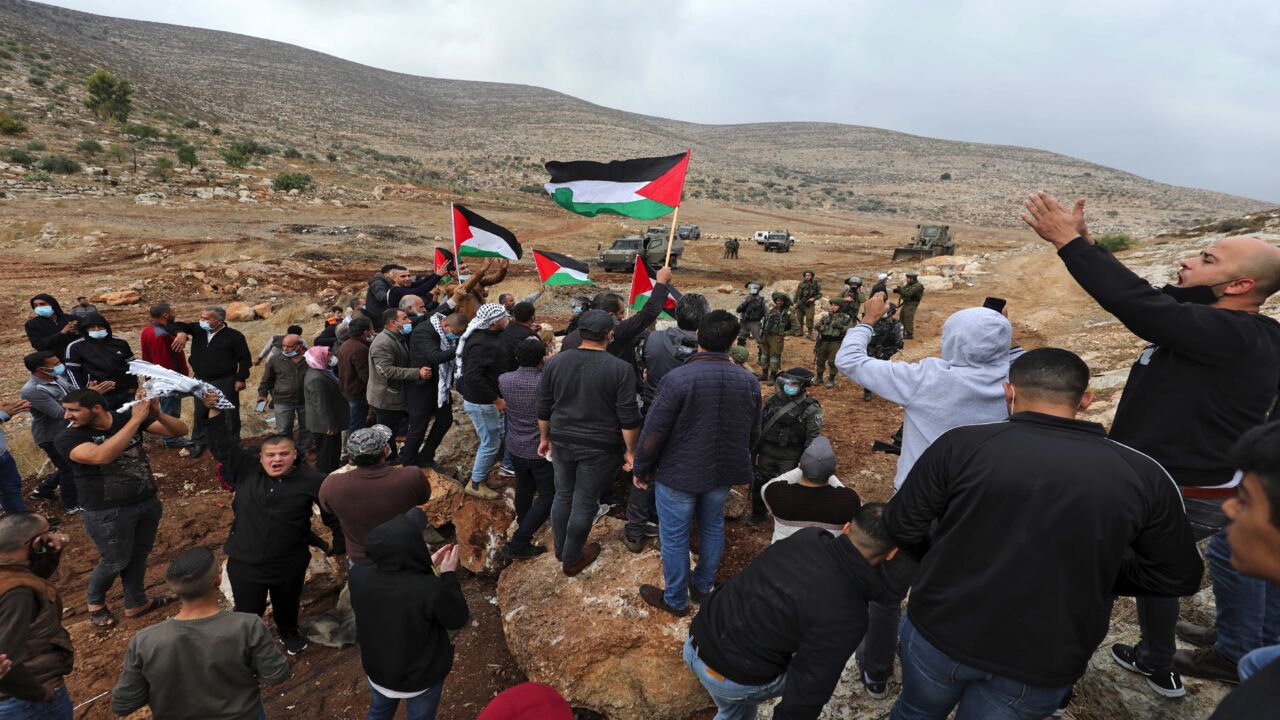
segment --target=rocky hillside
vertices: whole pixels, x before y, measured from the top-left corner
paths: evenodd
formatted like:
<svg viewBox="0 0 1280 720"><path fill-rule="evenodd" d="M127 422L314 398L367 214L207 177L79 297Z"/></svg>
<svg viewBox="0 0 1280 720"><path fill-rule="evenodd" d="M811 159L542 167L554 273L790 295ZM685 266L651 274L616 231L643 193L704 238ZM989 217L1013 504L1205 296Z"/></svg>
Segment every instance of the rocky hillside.
<svg viewBox="0 0 1280 720"><path fill-rule="evenodd" d="M17 0L0 0L0 36L48 56L54 67L81 72L100 66L132 80L142 101L173 116L307 150L357 169L373 169L399 179L440 182L462 190L509 190L543 181L543 158L648 156L692 147L695 164L688 191L691 196L737 204L906 215L915 219L997 225L1017 223L1009 199L1041 186L1063 195L1088 194L1098 212L1111 212L1117 228L1141 234L1247 213L1265 204L1247 199L1156 183L1125 172L1034 149L944 141L864 127L824 123L701 125L617 111L537 87L428 78L379 70L290 45L227 33L103 17ZM10 103L25 91L22 64L4 62L0 77ZM38 120L42 107L23 109Z"/></svg>

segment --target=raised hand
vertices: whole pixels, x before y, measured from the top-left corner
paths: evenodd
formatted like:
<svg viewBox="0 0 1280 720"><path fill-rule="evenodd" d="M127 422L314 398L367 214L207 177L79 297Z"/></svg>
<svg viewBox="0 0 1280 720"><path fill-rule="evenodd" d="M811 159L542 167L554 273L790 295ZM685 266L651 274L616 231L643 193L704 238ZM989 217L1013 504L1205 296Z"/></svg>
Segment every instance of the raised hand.
<svg viewBox="0 0 1280 720"><path fill-rule="evenodd" d="M1077 237L1084 237L1091 242L1084 216L1086 199L1078 198L1070 210L1061 205L1057 200L1043 191L1030 194L1024 203L1027 212L1020 216L1040 237L1050 242L1057 248L1061 248Z"/></svg>

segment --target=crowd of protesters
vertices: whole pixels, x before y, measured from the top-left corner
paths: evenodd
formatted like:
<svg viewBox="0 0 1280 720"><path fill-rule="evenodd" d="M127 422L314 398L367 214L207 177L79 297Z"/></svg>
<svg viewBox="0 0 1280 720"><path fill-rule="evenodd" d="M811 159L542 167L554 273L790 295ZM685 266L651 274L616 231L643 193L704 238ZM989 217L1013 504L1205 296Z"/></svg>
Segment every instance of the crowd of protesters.
<svg viewBox="0 0 1280 720"><path fill-rule="evenodd" d="M754 281L736 314L674 289L671 269L660 269L648 300L632 314L613 292L575 300L573 321L559 332L538 321L538 294L489 296L508 263L491 259L475 272L443 265L420 277L395 262L383 266L349 308L332 307L315 338L296 325L271 338L256 356L219 306L186 323L171 303L154 304L140 336L141 359L208 383L185 423L181 396L148 397L130 368L134 350L85 297L68 313L47 293L32 297L21 398L0 401L0 422L30 411L32 438L54 468L26 497L3 432L0 441L0 717L72 717L65 681L75 653L63 622L64 598L49 580L69 539L25 502L60 500L65 517L79 517L98 554L85 597L88 620L104 630L119 622L106 597L119 577L125 618L138 618L177 602L177 614L132 636L110 703L121 716L148 705L156 718L265 718L260 685L283 682L308 641L300 625L301 598L313 549L347 559L350 602L373 718L392 718L402 701L410 718L434 718L453 662L452 634L471 623L456 544L427 543L428 470L457 481L470 502L507 502L505 477L513 477L516 525L503 553L513 563L552 553L567 582L581 582L602 552L591 530L618 500L615 481L626 477L626 523L617 542L636 554L657 543L663 584L638 584L634 596L664 617L693 615L682 656L725 720L756 717L758 706L777 697L774 718L817 718L852 657L867 695L886 698L900 664L893 719L1043 718L1062 713L1104 636L1116 597L1136 597L1142 639L1109 647L1113 660L1170 703L1185 695L1183 675L1241 684L1214 713L1219 720L1264 717L1280 705L1280 568L1280 324L1259 311L1280 289L1280 248L1250 237L1226 237L1180 265L1177 283L1155 289L1089 238L1082 200L1070 208L1039 192L1026 199L1024 221L1054 248L1077 283L1132 333L1150 343L1134 363L1110 429L1076 417L1092 403L1087 363L1066 348L1017 348L1007 309L961 308L942 323L940 356L902 363L871 352L881 321L909 305L911 326L923 291L912 272L900 288L885 274L868 295L854 276L826 303L814 272L806 270L793 297L777 292L768 306ZM184 549L166 567L167 593L147 592L145 576L164 510L144 435L196 459L211 450L221 483L234 494L222 570L210 547ZM903 409L892 499L871 504L842 479L819 399L807 390L838 374ZM772 542L735 577L717 580L726 540L725 508L734 485L752 498L747 523L772 522ZM498 695L480 718L570 718L569 706L552 689L529 683ZM437 459L457 404L472 425L479 444L467 467L448 467ZM242 446L240 398L254 366L261 366L255 408L274 411L273 433ZM1214 628L1179 621L1178 599L1198 592L1206 563L1217 605ZM782 370L783 338L804 335L815 341L813 366ZM757 340L758 375L747 369L746 340ZM224 571L234 602L230 612L219 602ZM278 645L262 618L269 603ZM328 541L313 530L316 515L328 529ZM1198 649L1177 651L1176 636ZM675 324L654 327L665 311Z"/></svg>

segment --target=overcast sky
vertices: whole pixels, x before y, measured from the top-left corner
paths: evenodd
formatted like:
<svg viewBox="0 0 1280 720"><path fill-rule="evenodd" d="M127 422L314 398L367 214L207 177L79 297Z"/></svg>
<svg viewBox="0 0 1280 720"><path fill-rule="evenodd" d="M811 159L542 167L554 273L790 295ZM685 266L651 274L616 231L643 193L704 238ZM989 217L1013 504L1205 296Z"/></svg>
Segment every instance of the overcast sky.
<svg viewBox="0 0 1280 720"><path fill-rule="evenodd" d="M549 0L182 0L52 0L52 4L101 14L217 29L288 42L372 66L426 76L532 84L625 110L705 123L816 120L864 125L947 139L1028 146L1064 153L1161 181L1280 202L1280 5L1272 0L1142 0L1053 3L988 0L682 0Z"/></svg>

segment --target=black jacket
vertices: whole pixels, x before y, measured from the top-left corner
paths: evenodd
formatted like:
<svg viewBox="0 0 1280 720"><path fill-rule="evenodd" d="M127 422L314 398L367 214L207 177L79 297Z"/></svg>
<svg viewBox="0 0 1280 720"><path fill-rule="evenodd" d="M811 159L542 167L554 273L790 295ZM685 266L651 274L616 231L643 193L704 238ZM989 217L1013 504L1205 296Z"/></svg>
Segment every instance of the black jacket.
<svg viewBox="0 0 1280 720"><path fill-rule="evenodd" d="M226 556L245 565L242 569L261 569L264 582L271 581L276 569L283 565L306 564L309 556L308 538L311 534L312 507L319 504L319 489L326 475L300 463L284 476L277 478L268 477L261 465L257 448L244 448L234 439L227 422L211 422L208 427L209 448L221 466L220 477L235 493L232 505L234 516L229 536L224 546ZM341 535L336 518L327 512L321 512L325 523L334 531L335 541Z"/></svg>
<svg viewBox="0 0 1280 720"><path fill-rule="evenodd" d="M411 365L415 367L431 367L433 371L433 379L427 383L434 386L436 382L434 374L436 366L454 359L456 354L456 349L442 350L440 334L436 331L431 322L432 314L428 313L415 318L413 328L409 338L409 349ZM475 337L475 333L468 341Z"/></svg>
<svg viewBox="0 0 1280 720"><path fill-rule="evenodd" d="M501 334L502 340L507 353L508 368L513 370L517 368L517 363L515 357L515 348L526 339L537 336L533 330L529 327L513 320Z"/></svg>
<svg viewBox="0 0 1280 720"><path fill-rule="evenodd" d="M837 536L816 528L803 528L788 538L766 547L745 569L713 593L692 622L691 633L700 658L712 669L738 684L763 685L786 673L782 698L773 715L776 720L817 718L836 686L845 665L863 638L867 625L867 600L880 598L883 592L876 573L844 534Z"/></svg>
<svg viewBox="0 0 1280 720"><path fill-rule="evenodd" d="M636 314L617 323L614 329L614 336L607 349L610 354L625 360L634 367L635 347L645 331L657 320L664 308L668 294L668 286L660 283L654 286L648 300ZM561 351L580 347L581 343L580 333L575 329L566 335L561 345Z"/></svg>
<svg viewBox="0 0 1280 720"><path fill-rule="evenodd" d="M382 315L388 307L388 298L392 285L382 274L378 273L371 277L368 283L364 308L362 310L372 321L375 329L379 331L382 329Z"/></svg>
<svg viewBox="0 0 1280 720"><path fill-rule="evenodd" d="M447 631L465 627L469 616L468 606L454 572L434 574L429 551L421 536L426 526L426 517L420 509L415 508L369 531L364 543L367 560L354 566L349 574L349 590L364 670L370 679L381 687L400 692L412 692L424 690L443 680L453 665L453 651Z"/></svg>
<svg viewBox="0 0 1280 720"><path fill-rule="evenodd" d="M885 525L902 550L922 560L907 609L913 624L930 643L956 661L1034 686L1055 687L1071 685L1083 674L1091 655L1106 634L1113 596L1182 596L1196 593L1203 569L1175 483L1153 459L1107 438L1101 425L1023 411L1000 423L960 427L943 434L921 456L884 512Z"/></svg>
<svg viewBox="0 0 1280 720"><path fill-rule="evenodd" d="M1280 323L1266 315L1179 302L1157 290L1122 264L1104 248L1078 238L1058 251L1074 279L1104 308L1138 336L1150 343L1132 367L1111 428L1111 437L1149 455L1164 466L1181 486L1209 486L1227 483L1235 473L1228 452L1244 431L1263 423L1280 387Z"/></svg>
<svg viewBox="0 0 1280 720"><path fill-rule="evenodd" d="M90 381L113 381L117 384L113 394L122 395L136 391L138 384L138 377L128 374L128 362L136 358L128 342L111 334L111 327L107 320L100 315L87 315L79 325L80 335L66 347L65 359L68 370L79 387L86 388ZM109 331L108 337L98 340L89 337L86 328L91 325L101 325Z"/></svg>
<svg viewBox="0 0 1280 720"><path fill-rule="evenodd" d="M54 310L53 316L46 318L36 315L26 321L24 327L28 340L34 350L55 352L60 358L65 355L66 346L78 336L74 334L65 334L61 332L66 323L77 318L64 314L59 303L53 296L42 293L34 296L29 302L34 309L33 301L39 299L49 304Z"/></svg>
<svg viewBox="0 0 1280 720"><path fill-rule="evenodd" d="M252 368L252 358L245 336L237 330L225 325L209 341L207 332L197 323L172 323L173 330L184 332L190 336L191 347L189 355L189 362L195 377L206 381L231 377L236 380L247 381Z"/></svg>
<svg viewBox="0 0 1280 720"><path fill-rule="evenodd" d="M331 347L337 342L336 331L339 323L332 323L326 322L325 326L319 334L313 339L312 346L320 346Z"/></svg>
<svg viewBox="0 0 1280 720"><path fill-rule="evenodd" d="M459 390L465 400L477 404L492 404L501 394L497 377L510 369L507 365L507 355L501 333L482 330L477 330L467 338L463 351L462 366L463 374L459 382Z"/></svg>

